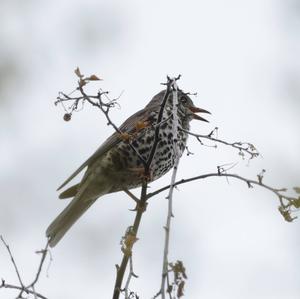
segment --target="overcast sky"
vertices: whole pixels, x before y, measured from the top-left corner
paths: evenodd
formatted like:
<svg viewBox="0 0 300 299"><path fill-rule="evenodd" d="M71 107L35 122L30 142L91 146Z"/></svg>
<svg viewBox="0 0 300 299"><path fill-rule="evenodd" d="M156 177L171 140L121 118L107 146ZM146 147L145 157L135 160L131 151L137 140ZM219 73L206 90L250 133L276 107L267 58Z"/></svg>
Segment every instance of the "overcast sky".
<svg viewBox="0 0 300 299"><path fill-rule="evenodd" d="M178 86L184 90L199 93L194 99L196 105L212 112L209 124L197 123L192 124L192 132L207 133L215 127L219 127L219 137L228 141L248 141L255 144L263 156L250 162L241 159L233 149L221 146L217 148L202 146L195 140L189 138L189 148L195 155L182 157L178 177L183 178L214 171L218 165L239 162L232 172L254 179L262 169L266 169L265 182L274 187L292 187L300 185L299 129L300 96L299 27L300 4L295 0L277 1L267 0L137 1L101 1L97 0L78 1L5 1L0 2L0 140L0 189L0 232L10 245L25 281L33 280L39 258L33 253L45 245L45 229L67 203L57 199L56 189L113 131L99 112L88 106L67 123L63 121L63 110L53 104L59 91L71 91L77 82L73 70L79 66L84 74L89 75L95 73L105 80L100 83L101 88L111 91L112 98L123 92L119 101L121 108L113 110L112 117L118 125L130 115L143 107L159 91L166 75L175 76L183 74ZM277 198L269 192L258 188L250 189L245 184L229 179L212 178L180 187L174 198L174 213L170 249L170 261L183 260L188 277L185 293L187 298L224 299L294 299L299 298L300 286L300 222L286 223L278 212ZM47 278L44 272L36 290L49 298L57 299L74 298L111 298L115 277L115 264L120 263L121 255L119 242L126 229L132 222L134 214L127 210L134 207L133 202L120 192L103 197L95 204L52 251L53 260ZM164 230L167 204L164 193L150 201L143 219L138 241L134 249L134 269L139 278L132 281L131 288L143 298L151 298L158 290L160 283ZM0 245L0 277L11 283L17 283L17 278L4 247ZM153 190L168 183L171 178L169 174L151 185ZM0 299L14 298L14 292L0 290Z"/></svg>

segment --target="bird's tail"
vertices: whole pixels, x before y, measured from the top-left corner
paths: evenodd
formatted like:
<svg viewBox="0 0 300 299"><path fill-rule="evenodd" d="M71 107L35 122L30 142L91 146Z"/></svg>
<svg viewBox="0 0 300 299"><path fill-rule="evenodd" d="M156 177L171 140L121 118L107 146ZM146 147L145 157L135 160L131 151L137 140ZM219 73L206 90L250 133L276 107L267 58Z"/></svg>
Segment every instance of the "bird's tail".
<svg viewBox="0 0 300 299"><path fill-rule="evenodd" d="M86 200L80 196L79 197L75 196L75 197L68 205L55 219L50 225L47 229L46 234L49 239L49 243L50 247L54 247L71 227L90 206L94 203L96 199L92 199Z"/></svg>

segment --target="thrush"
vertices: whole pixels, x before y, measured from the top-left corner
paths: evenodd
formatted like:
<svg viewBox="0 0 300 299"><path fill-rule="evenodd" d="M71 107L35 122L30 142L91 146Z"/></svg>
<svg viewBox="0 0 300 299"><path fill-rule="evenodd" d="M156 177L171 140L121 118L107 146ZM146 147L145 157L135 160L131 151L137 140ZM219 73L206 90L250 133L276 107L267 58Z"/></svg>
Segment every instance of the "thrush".
<svg viewBox="0 0 300 299"><path fill-rule="evenodd" d="M164 108L161 121L157 123L159 114L161 109L166 90L163 90L153 97L145 108L137 112L130 117L121 125L119 129L121 133L116 132L109 137L96 151L93 155L89 158L57 189L59 190L64 187L83 170L87 168L80 182L70 187L60 194L58 198L73 198L67 206L48 227L46 233L51 247L55 246L70 228L87 209L100 197L106 194L138 187L142 184L143 178L143 160L147 161L154 143L156 141L156 149L149 168L148 182L156 180L165 174L174 166L175 160L175 153L181 156L185 149L188 136L187 132L190 127L190 122L194 119L206 121L204 118L194 113L209 113L208 111L196 107L189 96L179 89L177 96L178 101L177 110L177 120L178 128L174 131L173 126L174 119L173 115L173 94L169 93ZM155 130L159 125L158 138L155 137ZM173 136L172 132L177 132L177 136ZM174 151L174 146L178 148Z"/></svg>

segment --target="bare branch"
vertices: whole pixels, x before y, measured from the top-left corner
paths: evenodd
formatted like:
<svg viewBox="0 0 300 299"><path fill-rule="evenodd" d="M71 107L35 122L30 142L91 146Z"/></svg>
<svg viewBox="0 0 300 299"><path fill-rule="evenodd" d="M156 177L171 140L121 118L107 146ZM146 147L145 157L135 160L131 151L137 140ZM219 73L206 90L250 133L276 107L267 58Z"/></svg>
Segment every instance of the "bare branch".
<svg viewBox="0 0 300 299"><path fill-rule="evenodd" d="M131 198L132 198L137 204L139 200L133 193L126 189L122 190Z"/></svg>
<svg viewBox="0 0 300 299"><path fill-rule="evenodd" d="M71 97L62 92L60 92L55 103L55 104L62 103L62 104L67 101L74 101L70 108L72 110L64 115L64 119L68 121L71 117L73 111L77 111L80 100L83 104L85 100L86 101L93 106L97 107L102 111L105 116L107 120L107 125L111 125L117 133L119 133L121 139L125 134L119 129L111 119L109 115L110 109L116 105L116 100L111 100L107 103L102 102L102 96L105 95L108 99L108 92L99 90L97 96L89 95L85 92L83 88L86 84L82 85L80 79L78 82L78 87L76 88L82 95L78 97ZM129 137L127 141L131 148L139 158L143 165L146 167L146 162L135 147L133 145Z"/></svg>
<svg viewBox="0 0 300 299"><path fill-rule="evenodd" d="M4 280L2 280L2 284L0 285L0 289L3 288L9 289L13 289L20 290L22 292L26 291L25 292L33 295L39 298L43 299L47 299L48 298L39 293L38 292L27 289L23 289L22 287L9 284L6 284ZM20 296L17 297L20 298Z"/></svg>
<svg viewBox="0 0 300 299"><path fill-rule="evenodd" d="M129 259L129 272L128 276L124 289L125 295L125 299L129 299L134 298L131 296L136 296L134 297L138 296L132 292L130 292L129 287L130 282L132 277L138 278L138 276L134 273L133 268L132 254Z"/></svg>
<svg viewBox="0 0 300 299"><path fill-rule="evenodd" d="M246 153L250 155L250 159L252 159L259 156L259 153L253 144L246 142L235 142L231 143L214 137L213 136L218 129L219 128L216 128L209 133L210 134L205 135L193 133L184 129L179 129L190 135L194 137L203 145L203 143L201 140L201 138L210 140L211 141L223 144L229 146L230 146L238 150L240 155L244 158L244 153Z"/></svg>
<svg viewBox="0 0 300 299"><path fill-rule="evenodd" d="M13 265L19 281L19 282L22 290L23 289L25 288L21 278L20 273L17 266L11 251L9 246L5 241L2 235L1 234L0 238L2 242L6 248L8 252Z"/></svg>
<svg viewBox="0 0 300 299"><path fill-rule="evenodd" d="M211 177L223 177L227 178L231 177L245 182L250 189L255 185L259 186L268 190L275 194L278 197L280 204L279 212L282 214L286 221L291 222L298 217L290 218L291 207L299 208L299 198L292 197L284 195L282 192L288 191L284 188L278 189L267 185L262 182L262 179L255 180L246 178L236 174L223 173L219 171L215 173L210 173L201 175L186 179L183 179L174 183L174 187L175 186L198 180L205 179ZM155 191L151 193L148 193L148 199L164 191L169 189L172 185L168 185ZM287 203L284 203L283 199L287 201Z"/></svg>
<svg viewBox="0 0 300 299"><path fill-rule="evenodd" d="M1 235L0 237L1 241L2 241L6 248L9 254L15 270L19 280L20 286L19 286L8 284L7 285L3 279L0 288L7 288L16 289L21 291L17 298L22 298L22 296L23 292L32 294L36 297L43 298L47 298L42 295L36 292L35 289L35 284L38 282L42 269L48 250L48 240L44 249L40 250L35 253L41 253L42 255L35 278L34 279L28 286L25 286L21 278L21 276L13 256L9 246L5 241L3 237Z"/></svg>
<svg viewBox="0 0 300 299"><path fill-rule="evenodd" d="M99 103L94 103L94 102L90 100L90 98L84 91L82 86L79 86L78 88L83 96L85 100L86 100L93 105L98 107L102 111L106 118L108 122L107 124L112 126L116 132L117 132L120 134L120 138L122 137L124 133L113 123L109 115L109 111L111 107L112 106L107 105L105 110L104 106L105 107L101 97L104 94L108 95L107 94L107 92L98 92L98 98L97 96L98 102ZM144 166L146 167L146 162L135 147L134 147L130 141L131 140L128 140L128 144L129 144L131 148L139 158Z"/></svg>
<svg viewBox="0 0 300 299"><path fill-rule="evenodd" d="M42 269L44 262L48 252L49 242L47 241L45 248L39 251L36 251L37 254L42 254L38 268L38 270L35 278L31 284L27 286L27 288L34 287L37 282L38 282Z"/></svg>

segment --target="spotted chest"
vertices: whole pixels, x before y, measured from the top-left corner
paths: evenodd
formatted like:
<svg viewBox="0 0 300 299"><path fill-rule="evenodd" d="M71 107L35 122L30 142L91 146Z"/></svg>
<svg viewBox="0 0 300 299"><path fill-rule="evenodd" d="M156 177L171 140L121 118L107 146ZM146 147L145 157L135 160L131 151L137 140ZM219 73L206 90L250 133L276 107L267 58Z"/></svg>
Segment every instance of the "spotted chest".
<svg viewBox="0 0 300 299"><path fill-rule="evenodd" d="M173 137L173 118L169 109L164 113L159 132L159 141L157 145L155 154L152 161L150 169L151 173L151 179L156 180L157 179L166 173L174 166L175 160L175 152L177 152L180 157L185 149L188 135L178 128L177 132L177 136ZM143 165L141 160L127 142L122 141L107 154L106 160L116 172L126 172L126 178L123 178L124 183L129 184L133 187L138 186L141 182L136 180L136 176L130 176L130 170L142 169ZM132 141L132 145L138 153L142 156L145 161L147 161L154 143L155 137L155 126L150 126L136 133L135 139ZM178 118L180 128L189 129L188 122L185 122L183 118ZM158 112L153 115L152 123L156 123Z"/></svg>

